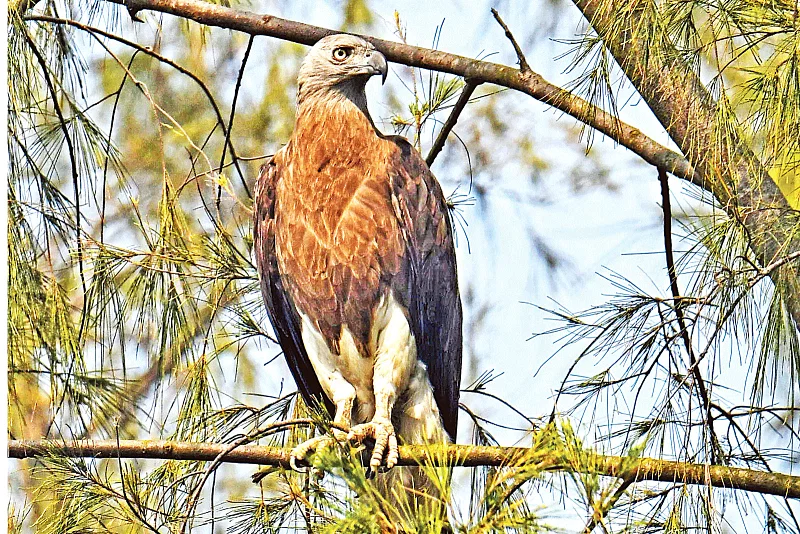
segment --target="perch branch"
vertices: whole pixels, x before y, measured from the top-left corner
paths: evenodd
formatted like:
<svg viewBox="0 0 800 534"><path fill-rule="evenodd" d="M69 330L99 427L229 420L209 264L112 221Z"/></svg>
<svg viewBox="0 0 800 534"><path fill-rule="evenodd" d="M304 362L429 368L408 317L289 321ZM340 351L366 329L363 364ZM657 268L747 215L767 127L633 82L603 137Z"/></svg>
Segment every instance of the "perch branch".
<svg viewBox="0 0 800 534"><path fill-rule="evenodd" d="M694 464L648 458L632 459L624 457L592 454L588 461L582 460L578 466L555 460L542 468L548 471L578 471L619 478L625 481L638 482L647 481L704 485L800 499L800 476L796 476L724 466ZM230 444L161 441L107 440L84 440L72 442L62 442L54 440L9 440L9 458L32 458L56 455L71 457L213 461L224 456L223 462L240 464L271 465L289 468L291 449L287 448L247 445L243 445L232 450ZM501 447L450 445L443 447L400 446L399 465L443 464L467 467L482 466L507 466L522 462L532 449L516 447Z"/></svg>

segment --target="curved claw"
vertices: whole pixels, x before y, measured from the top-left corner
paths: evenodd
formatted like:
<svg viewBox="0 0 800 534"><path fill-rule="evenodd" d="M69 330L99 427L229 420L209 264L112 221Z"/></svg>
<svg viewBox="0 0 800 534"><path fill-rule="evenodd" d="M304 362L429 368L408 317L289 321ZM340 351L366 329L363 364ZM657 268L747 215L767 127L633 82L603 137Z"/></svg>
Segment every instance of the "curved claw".
<svg viewBox="0 0 800 534"><path fill-rule="evenodd" d="M304 458L299 458L292 452L289 462L292 470L297 472L303 474L307 473L309 469L308 467L302 467L296 464L298 460L304 460Z"/></svg>
<svg viewBox="0 0 800 534"><path fill-rule="evenodd" d="M367 477L370 478L378 471L383 463L388 470L396 465L399 457L399 449L396 435L393 425L388 421L374 420L371 422L358 425L352 428L346 439L354 443L361 443L368 438L372 438L375 442L369 464L367 473Z"/></svg>

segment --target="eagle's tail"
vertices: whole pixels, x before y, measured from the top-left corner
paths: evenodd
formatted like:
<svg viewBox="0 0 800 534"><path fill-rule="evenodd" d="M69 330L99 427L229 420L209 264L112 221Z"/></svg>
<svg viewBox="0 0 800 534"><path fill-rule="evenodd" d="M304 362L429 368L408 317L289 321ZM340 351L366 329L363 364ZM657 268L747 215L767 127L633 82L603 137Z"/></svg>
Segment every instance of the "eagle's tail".
<svg viewBox="0 0 800 534"><path fill-rule="evenodd" d="M377 475L375 483L379 492L384 496L383 511L384 519L394 527L386 531L409 533L444 533L451 532L447 511L447 495L442 489L441 474L432 475L431 471L435 469L442 470L442 468L414 467L396 467L385 473ZM448 472L445 476L450 477Z"/></svg>
<svg viewBox="0 0 800 534"><path fill-rule="evenodd" d="M376 477L377 488L391 509L387 515L393 515L406 526L416 528L411 532L450 532L447 512L449 500L450 479L452 471L449 467L422 466L396 467ZM416 384L413 378L404 398L395 407L393 422L400 441L404 444L425 446L442 444L451 442L443 425L427 376L423 374L424 383Z"/></svg>

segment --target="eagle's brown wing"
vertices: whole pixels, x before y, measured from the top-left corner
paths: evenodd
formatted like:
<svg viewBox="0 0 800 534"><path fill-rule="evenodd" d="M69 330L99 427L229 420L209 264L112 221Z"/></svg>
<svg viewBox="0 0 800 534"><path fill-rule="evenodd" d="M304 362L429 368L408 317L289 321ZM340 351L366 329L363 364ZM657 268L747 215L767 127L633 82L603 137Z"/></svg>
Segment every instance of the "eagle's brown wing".
<svg viewBox="0 0 800 534"><path fill-rule="evenodd" d="M406 257L409 275L396 279L406 287L393 287L401 296L408 310L411 326L417 345L417 356L427 367L427 371L446 431L454 441L456 436L462 357L462 311L458 288L452 226L449 217L445 199L440 186L419 153L402 137L392 136L386 138L398 147L392 151L389 162L392 201L406 245Z"/></svg>
<svg viewBox="0 0 800 534"><path fill-rule="evenodd" d="M256 186L254 201L254 247L257 266L260 273L261 290L271 324L285 355L286 360L297 385L306 402L313 401L323 403L333 414L333 405L324 394L319 381L306 352L301 336L301 323L297 312L290 299L289 293L284 289L279 271L275 243L275 219L276 209L275 196L277 183L280 179L280 170L273 159L262 166Z"/></svg>

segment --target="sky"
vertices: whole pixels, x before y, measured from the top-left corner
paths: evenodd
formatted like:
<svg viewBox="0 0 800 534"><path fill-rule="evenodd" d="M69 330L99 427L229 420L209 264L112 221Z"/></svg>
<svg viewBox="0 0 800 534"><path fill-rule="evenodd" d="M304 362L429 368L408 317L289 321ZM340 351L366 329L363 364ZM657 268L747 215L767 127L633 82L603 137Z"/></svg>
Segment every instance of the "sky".
<svg viewBox="0 0 800 534"><path fill-rule="evenodd" d="M472 288L475 304L466 308L465 331L468 341L462 387L487 371L497 376L487 388L533 419L550 416L557 389L581 347L580 343L560 351L557 336L531 337L558 325L537 306L581 311L607 301L614 289L609 278L620 275L652 294L666 296L669 290L663 251L661 203L656 170L627 150L599 134L594 137L588 157L596 163L584 166L587 143L575 144L579 123L524 95L507 92L489 97L499 101L513 134L528 133L546 167L531 185L530 170L512 161L481 170L474 183L500 184L482 202L463 208L467 239L459 239L457 254L462 297ZM581 70L569 71L569 58L559 58L570 50L584 23L580 13L568 3L540 0L533 2L397 2L377 0L369 4L376 17L371 35L397 41L393 11L397 10L405 28L407 43L430 47L437 33L439 50L509 65L517 63L513 49L489 11L494 6L515 34L532 69L557 85L568 87ZM265 2L251 10L327 27L337 27L341 10L338 4L315 2ZM617 72L620 118L663 145L676 149L663 128ZM392 64L386 87L372 80L366 88L373 118L382 130L391 133L389 95L412 99L399 78L406 67ZM463 146L450 142L432 168L447 194L457 188L460 193L469 187L468 158ZM524 426L524 421L503 405L473 394L463 394L462 401L485 418L512 426ZM608 418L590 423L571 418L588 445L593 445L595 436L624 415L625 403L619 398L619 404L602 413ZM265 391L277 391L290 378L286 366L279 361L267 367L262 385ZM682 181L672 178L673 212L678 216L681 208L700 209ZM609 187L590 187L576 193L573 187L576 173L584 172L600 168ZM556 271L549 270L531 243L531 234L540 239L564 261ZM558 503L553 508L562 523L579 527L583 511L573 503ZM526 434L500 428L491 428L502 445L526 444ZM748 398L742 384L743 372L726 379L731 400ZM466 417L461 415L458 442L468 442L471 429ZM460 133L477 103L469 105L454 132ZM484 318L477 328L472 322L480 305L489 306ZM587 375L600 369L594 360L576 370ZM553 505L552 495L542 494L541 503ZM676 249L686 249L689 245L676 237ZM276 40L260 37L268 46ZM570 405L562 400L561 411ZM251 79L263 80L259 73Z"/></svg>

